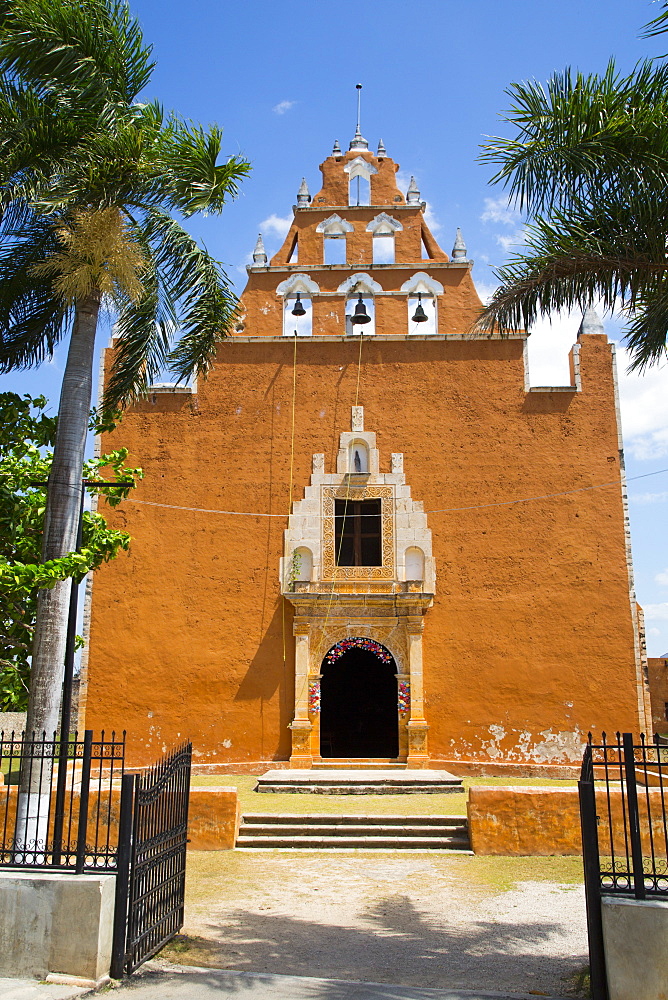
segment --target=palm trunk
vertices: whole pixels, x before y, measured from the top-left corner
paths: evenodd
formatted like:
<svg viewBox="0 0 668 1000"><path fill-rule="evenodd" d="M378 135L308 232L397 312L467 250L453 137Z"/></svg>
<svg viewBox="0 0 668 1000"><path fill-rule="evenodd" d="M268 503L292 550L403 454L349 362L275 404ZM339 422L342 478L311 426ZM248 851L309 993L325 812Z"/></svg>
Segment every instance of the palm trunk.
<svg viewBox="0 0 668 1000"><path fill-rule="evenodd" d="M93 356L100 301L99 294L93 294L77 303L60 400L53 462L50 473L45 516L42 561L64 556L76 548L84 454L92 394ZM69 600L73 583L69 578L58 583L52 588L39 591L31 668L30 689L26 727L26 744L31 745L33 732L38 740L44 732L49 740L57 728L63 678ZM51 788L51 767L41 767L36 760L32 768L23 766L16 829L16 845L25 849L31 842L45 844L48 825L48 799Z"/></svg>

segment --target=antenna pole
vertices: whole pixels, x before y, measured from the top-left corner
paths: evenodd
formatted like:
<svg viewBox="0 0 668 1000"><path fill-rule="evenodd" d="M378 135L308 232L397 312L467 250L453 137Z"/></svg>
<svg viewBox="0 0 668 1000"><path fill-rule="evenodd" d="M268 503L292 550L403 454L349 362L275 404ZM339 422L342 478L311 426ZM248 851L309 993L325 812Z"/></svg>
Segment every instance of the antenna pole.
<svg viewBox="0 0 668 1000"><path fill-rule="evenodd" d="M361 100L361 95L362 85L358 83L356 86L357 94L357 128L358 134L360 131L360 122Z"/></svg>

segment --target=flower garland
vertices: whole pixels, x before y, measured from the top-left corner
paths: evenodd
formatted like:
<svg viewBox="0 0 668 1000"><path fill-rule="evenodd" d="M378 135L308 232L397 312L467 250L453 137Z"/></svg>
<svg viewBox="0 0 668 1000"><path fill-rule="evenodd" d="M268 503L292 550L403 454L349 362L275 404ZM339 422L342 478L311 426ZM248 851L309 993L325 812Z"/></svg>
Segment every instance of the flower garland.
<svg viewBox="0 0 668 1000"><path fill-rule="evenodd" d="M405 715L408 714L410 707L410 686L407 682L401 681L398 685L398 710L401 715Z"/></svg>
<svg viewBox="0 0 668 1000"><path fill-rule="evenodd" d="M309 712L315 714L320 713L321 707L321 694L320 681L316 680L310 683L309 688Z"/></svg>
<svg viewBox="0 0 668 1000"><path fill-rule="evenodd" d="M329 664L333 663L346 653L349 649L358 648L372 653L385 663L391 663L393 659L392 656L385 647L371 639L362 637L349 637L338 642L330 649L325 658L325 662Z"/></svg>

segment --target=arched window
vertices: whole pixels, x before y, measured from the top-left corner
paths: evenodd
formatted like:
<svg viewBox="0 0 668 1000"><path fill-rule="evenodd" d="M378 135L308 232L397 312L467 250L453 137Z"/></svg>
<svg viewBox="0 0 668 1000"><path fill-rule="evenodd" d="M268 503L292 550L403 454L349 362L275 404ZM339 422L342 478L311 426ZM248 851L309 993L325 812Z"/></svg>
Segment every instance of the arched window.
<svg viewBox="0 0 668 1000"><path fill-rule="evenodd" d="M401 290L407 294L407 322L409 334L417 334L426 335L438 333L437 295L443 294L443 286L424 272L419 272L402 285Z"/></svg>
<svg viewBox="0 0 668 1000"><path fill-rule="evenodd" d="M284 300L284 309L283 332L285 336L312 336L312 300L298 292L287 296Z"/></svg>
<svg viewBox="0 0 668 1000"><path fill-rule="evenodd" d="M366 231L372 233L373 258L373 264L395 264L395 233L403 229L402 224L385 213L381 213L366 227Z"/></svg>
<svg viewBox="0 0 668 1000"><path fill-rule="evenodd" d="M345 311L345 329L346 335L375 334L375 305L373 297L360 292L347 299ZM364 323L353 322L355 318L367 316L368 320Z"/></svg>
<svg viewBox="0 0 668 1000"><path fill-rule="evenodd" d="M424 580L424 565L425 561L423 551L418 547L409 547L405 553L405 577L406 581L420 581Z"/></svg>
<svg viewBox="0 0 668 1000"><path fill-rule="evenodd" d="M277 294L283 298L283 335L291 337L296 336L311 336L313 331L312 314L312 295L319 293L319 287L307 274L297 273L279 284L277 288Z"/></svg>
<svg viewBox="0 0 668 1000"><path fill-rule="evenodd" d="M358 273L351 276L339 286L338 291L346 296L345 317L345 331L347 335L375 334L375 296L382 292L382 286L369 275L364 273ZM369 317L365 323L353 323L355 316Z"/></svg>
<svg viewBox="0 0 668 1000"><path fill-rule="evenodd" d="M323 261L325 265L347 264L346 234L352 232L354 228L350 223L335 214L326 219L316 227L316 232L323 234Z"/></svg>
<svg viewBox="0 0 668 1000"><path fill-rule="evenodd" d="M344 170L349 176L349 199L348 204L352 206L370 205L370 177L377 172L376 168L360 156L344 166Z"/></svg>

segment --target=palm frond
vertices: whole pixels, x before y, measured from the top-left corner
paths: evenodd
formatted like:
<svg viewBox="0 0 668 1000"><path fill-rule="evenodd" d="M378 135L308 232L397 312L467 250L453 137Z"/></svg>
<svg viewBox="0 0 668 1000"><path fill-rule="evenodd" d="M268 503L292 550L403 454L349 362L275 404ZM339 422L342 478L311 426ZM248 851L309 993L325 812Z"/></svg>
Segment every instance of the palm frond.
<svg viewBox="0 0 668 1000"><path fill-rule="evenodd" d="M481 161L499 167L491 182L501 183L508 189L510 199L531 216L568 206L573 198L584 199L605 194L614 185L642 186L649 196L658 197L665 188L668 171L668 64L657 65L650 61L640 64L630 75L620 76L611 60L603 75L574 74L568 69L552 76L546 88L535 82L513 84L507 91L513 103L502 119L516 128L515 138L490 137L482 147Z"/></svg>
<svg viewBox="0 0 668 1000"><path fill-rule="evenodd" d="M240 182L251 170L249 162L242 157L231 156L223 164L218 164L222 143L222 129L215 125L206 130L202 127L189 125L181 119L172 115L155 149L154 166L159 176L165 180L164 195L166 202L186 216L199 212L221 212L226 201L237 196Z"/></svg>
<svg viewBox="0 0 668 1000"><path fill-rule="evenodd" d="M52 355L56 346L67 330L71 312L54 293L51 280L36 278L32 273L34 266L55 250L57 245L52 228L39 220L34 220L31 226L23 229L23 239L0 244L0 371L4 372L37 364Z"/></svg>
<svg viewBox="0 0 668 1000"><path fill-rule="evenodd" d="M641 37L646 38L652 37L668 32L668 2L664 0L661 5L665 9L662 13L647 23L641 33Z"/></svg>
<svg viewBox="0 0 668 1000"><path fill-rule="evenodd" d="M0 0L0 71L15 74L43 95L64 90L75 91L83 105L103 106L111 98L130 104L150 78L154 64L151 60L151 47L145 44L138 21L132 18L127 4L118 0Z"/></svg>

